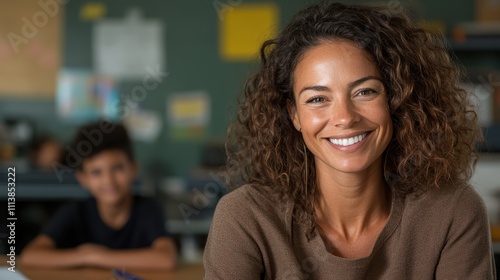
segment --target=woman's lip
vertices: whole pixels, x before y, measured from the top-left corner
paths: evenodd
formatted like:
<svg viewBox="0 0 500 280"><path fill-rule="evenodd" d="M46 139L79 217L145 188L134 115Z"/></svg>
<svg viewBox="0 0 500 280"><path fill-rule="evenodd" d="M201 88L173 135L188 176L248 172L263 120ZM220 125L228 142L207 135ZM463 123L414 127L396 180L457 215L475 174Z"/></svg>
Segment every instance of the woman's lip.
<svg viewBox="0 0 500 280"><path fill-rule="evenodd" d="M328 137L326 138L331 139L344 139L353 137L361 135L365 133L369 134L373 130L368 130L366 131L361 131L348 134L339 135Z"/></svg>
<svg viewBox="0 0 500 280"><path fill-rule="evenodd" d="M367 134L362 140L354 144L347 146L343 146L332 143L329 139L325 139L336 149L345 152L353 152L359 149L367 140L367 138L369 138L372 132L373 131L368 131L370 132L366 132Z"/></svg>

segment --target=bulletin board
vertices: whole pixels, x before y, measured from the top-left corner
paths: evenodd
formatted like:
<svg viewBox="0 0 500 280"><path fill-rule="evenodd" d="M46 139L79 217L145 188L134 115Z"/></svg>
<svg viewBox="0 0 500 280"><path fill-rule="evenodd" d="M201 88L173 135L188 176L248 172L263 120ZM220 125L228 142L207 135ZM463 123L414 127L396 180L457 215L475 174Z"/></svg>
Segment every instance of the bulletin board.
<svg viewBox="0 0 500 280"><path fill-rule="evenodd" d="M22 0L24 1L3 1L0 11L0 96L47 98L53 98L56 87L56 79L60 63L61 41L61 24L63 19L64 7L56 1Z"/></svg>

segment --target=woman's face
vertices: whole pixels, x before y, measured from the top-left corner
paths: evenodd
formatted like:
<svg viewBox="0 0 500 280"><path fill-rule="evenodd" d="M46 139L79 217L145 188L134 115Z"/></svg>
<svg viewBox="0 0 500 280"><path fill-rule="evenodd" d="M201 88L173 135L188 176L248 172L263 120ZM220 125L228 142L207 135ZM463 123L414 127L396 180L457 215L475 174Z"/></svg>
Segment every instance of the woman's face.
<svg viewBox="0 0 500 280"><path fill-rule="evenodd" d="M319 172L326 171L337 171L347 173L353 173L367 170L382 154L388 145L392 136L392 125L385 88L380 74L370 55L353 43L346 41L336 41L323 43L307 50L295 68L293 86L295 105L289 104L288 108L296 129L301 131L305 142L310 151L315 155L316 167Z"/></svg>

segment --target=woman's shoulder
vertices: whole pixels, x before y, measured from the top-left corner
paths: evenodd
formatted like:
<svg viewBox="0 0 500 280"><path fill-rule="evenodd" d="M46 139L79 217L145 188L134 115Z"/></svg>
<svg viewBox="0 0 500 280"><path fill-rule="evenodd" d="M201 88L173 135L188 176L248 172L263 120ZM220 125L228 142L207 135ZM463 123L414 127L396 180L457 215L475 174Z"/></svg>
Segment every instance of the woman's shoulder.
<svg viewBox="0 0 500 280"><path fill-rule="evenodd" d="M482 199L472 185L468 184L463 184L465 185L430 190L423 194L419 195L409 195L406 200L406 207L412 209L428 212L435 212L440 215L443 216L448 214L454 216L465 214L470 216L486 214L486 209Z"/></svg>
<svg viewBox="0 0 500 280"><path fill-rule="evenodd" d="M485 206L481 198L472 186L466 185L450 188L433 189L419 195L413 194L406 195L404 205L402 209L399 229L408 237L407 242L414 242L421 243L428 242L428 237L433 236L433 246L445 246L447 241L452 240L457 240L468 231L473 230L479 234L488 229L489 222Z"/></svg>
<svg viewBox="0 0 500 280"><path fill-rule="evenodd" d="M234 217L250 217L262 220L263 218L278 219L285 219L288 212L287 203L283 200L279 199L270 187L250 184L246 184L228 193L221 198L217 206L217 212L223 215L231 215Z"/></svg>
<svg viewBox="0 0 500 280"><path fill-rule="evenodd" d="M219 202L219 204L225 205L227 207L244 208L257 206L261 209L272 208L276 208L277 204L281 204L280 200L278 199L276 195L270 187L251 184L245 184L233 190L227 194L223 196Z"/></svg>

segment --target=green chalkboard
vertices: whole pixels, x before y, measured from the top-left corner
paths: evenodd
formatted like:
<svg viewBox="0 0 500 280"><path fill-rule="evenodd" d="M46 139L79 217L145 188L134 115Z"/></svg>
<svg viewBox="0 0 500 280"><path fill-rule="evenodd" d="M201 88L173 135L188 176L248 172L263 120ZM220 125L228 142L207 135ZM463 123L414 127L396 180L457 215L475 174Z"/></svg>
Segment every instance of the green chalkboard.
<svg viewBox="0 0 500 280"><path fill-rule="evenodd" d="M149 92L147 96L140 104L144 109L156 111L162 116L163 124L162 131L156 143L136 142L135 147L137 158L144 168L154 168L166 176L186 174L199 163L201 147L207 142L224 141L227 125L235 109L236 98L241 91L245 81L259 64L255 62L227 62L220 59L218 45L219 38L218 30L221 19L217 8L251 2L231 0L210 1L194 0L160 1L151 0L141 1L115 1L101 1L107 8L106 18L123 18L129 9L136 7L140 9L144 19L159 19L163 21L164 27L165 64L169 75L157 88ZM187 140L178 140L171 137L166 119L166 100L170 93L205 89L211 96L211 120L206 135L202 138ZM64 54L63 59L65 67L74 68L92 68L92 22L82 21L79 16L80 11L85 2L72 0L67 4L64 37ZM288 1L272 1L279 5L281 22L285 22L299 9L305 5L308 1ZM121 93L126 94L136 85L132 82L125 82L120 85ZM252 1L252 3L267 1Z"/></svg>

